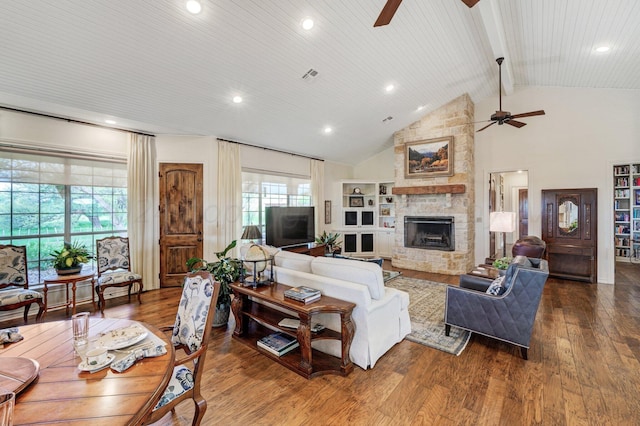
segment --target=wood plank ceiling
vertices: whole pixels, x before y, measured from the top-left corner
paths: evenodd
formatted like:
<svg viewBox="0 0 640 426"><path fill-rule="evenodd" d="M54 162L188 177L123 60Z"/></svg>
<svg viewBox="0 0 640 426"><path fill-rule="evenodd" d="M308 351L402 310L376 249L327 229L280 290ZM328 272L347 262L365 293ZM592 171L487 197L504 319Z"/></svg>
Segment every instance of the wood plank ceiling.
<svg viewBox="0 0 640 426"><path fill-rule="evenodd" d="M469 93L474 103L498 93L496 56L506 56L503 79L507 95L520 86L547 86L640 89L640 29L640 3L636 0L482 0L470 10L459 0L404 0L388 27L372 27L386 0L313 1L287 0L204 0L202 13L193 16L186 11L182 0L131 1L127 0L36 0L28 2L0 2L0 105L39 111L99 122L109 116L121 126L158 133L210 135L346 163L355 164L391 145L393 133L461 94ZM307 32L298 25L307 15L315 20L314 28ZM608 54L594 53L593 48L603 43L612 46ZM317 78L301 78L310 68L318 71ZM244 97L240 105L230 101L235 94ZM391 93L384 92L388 83L396 86ZM332 126L332 134L324 134L324 126Z"/></svg>

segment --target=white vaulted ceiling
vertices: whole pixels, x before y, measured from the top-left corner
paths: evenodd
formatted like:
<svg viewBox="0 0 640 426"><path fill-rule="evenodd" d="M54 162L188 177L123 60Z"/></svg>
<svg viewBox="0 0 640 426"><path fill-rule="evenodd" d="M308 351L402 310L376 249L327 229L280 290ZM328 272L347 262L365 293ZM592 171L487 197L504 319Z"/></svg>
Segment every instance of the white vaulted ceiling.
<svg viewBox="0 0 640 426"><path fill-rule="evenodd" d="M506 57L503 78L506 94L519 86L547 86L640 89L640 1L631 0L482 0L470 10L459 0L404 0L388 27L372 27L386 0L204 0L201 14L189 15L182 0L0 0L0 105L102 123L106 117L118 121L116 126L156 133L209 135L345 163L355 164L391 145L393 133L456 97L468 92L474 102L498 95L497 55ZM315 27L307 32L299 26L305 16L315 19ZM605 44L612 48L608 53L595 53L593 48ZM319 72L311 81L301 78L311 68ZM234 95L243 96L242 104L231 102ZM391 93L384 92L388 83L396 86ZM331 134L324 133L325 125L334 128Z"/></svg>

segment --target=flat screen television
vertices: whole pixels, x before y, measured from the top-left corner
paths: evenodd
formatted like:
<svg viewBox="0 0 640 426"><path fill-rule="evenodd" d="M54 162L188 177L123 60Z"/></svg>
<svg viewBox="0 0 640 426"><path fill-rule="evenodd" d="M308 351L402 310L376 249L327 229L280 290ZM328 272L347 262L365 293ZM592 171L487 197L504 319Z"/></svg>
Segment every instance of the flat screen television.
<svg viewBox="0 0 640 426"><path fill-rule="evenodd" d="M282 247L299 245L314 242L315 238L314 217L314 207L267 207L265 212L266 244L277 247Z"/></svg>

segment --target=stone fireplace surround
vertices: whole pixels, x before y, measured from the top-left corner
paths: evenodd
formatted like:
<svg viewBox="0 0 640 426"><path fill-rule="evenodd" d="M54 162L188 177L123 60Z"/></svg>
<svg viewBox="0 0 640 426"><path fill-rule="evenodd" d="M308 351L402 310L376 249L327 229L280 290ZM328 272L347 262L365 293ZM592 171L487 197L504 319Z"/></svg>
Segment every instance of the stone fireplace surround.
<svg viewBox="0 0 640 426"><path fill-rule="evenodd" d="M432 112L413 124L395 133L394 139L395 185L393 189L396 201L396 225L392 263L395 267L438 273L455 275L465 273L473 268L475 231L474 222L474 173L473 166L474 138L472 122L474 121L474 106L469 96L465 94ZM405 143L450 136L454 139L453 176L426 178L405 178L404 170L405 162ZM425 216L452 217L455 224L454 242L456 247L453 251L427 250L420 248L404 247L404 222L405 216Z"/></svg>

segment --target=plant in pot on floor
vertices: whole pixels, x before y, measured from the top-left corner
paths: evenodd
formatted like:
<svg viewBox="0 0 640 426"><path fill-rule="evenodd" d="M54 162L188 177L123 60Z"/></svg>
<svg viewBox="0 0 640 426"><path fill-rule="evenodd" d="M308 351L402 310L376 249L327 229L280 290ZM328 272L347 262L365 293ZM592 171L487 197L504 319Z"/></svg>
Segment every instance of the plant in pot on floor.
<svg viewBox="0 0 640 426"><path fill-rule="evenodd" d="M214 279L221 283L219 295L216 304L216 310L213 322L213 327L220 327L226 325L229 319L231 303L231 292L230 284L237 280L241 272L244 263L238 259L232 258L227 255L229 251L236 247L236 240L233 240L223 251L215 253L217 260L212 262L207 261L203 259L195 257L188 259L186 263L187 268L192 272L200 270L210 272Z"/></svg>
<svg viewBox="0 0 640 426"><path fill-rule="evenodd" d="M316 244L325 245L325 254L341 253L341 246L342 242L337 240L341 234L337 233L328 233L324 230L323 233L315 239Z"/></svg>
<svg viewBox="0 0 640 426"><path fill-rule="evenodd" d="M82 265L88 262L93 257L85 245L76 241L72 243L64 242L64 245L62 249L52 251L49 255L53 257L52 264L56 271L59 275L65 275L79 273L82 269Z"/></svg>

